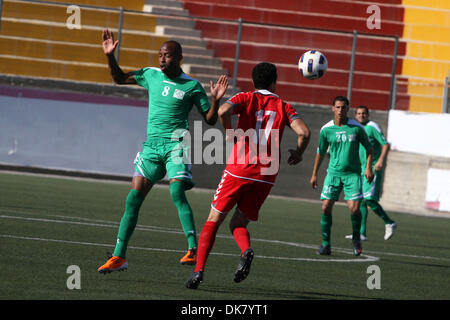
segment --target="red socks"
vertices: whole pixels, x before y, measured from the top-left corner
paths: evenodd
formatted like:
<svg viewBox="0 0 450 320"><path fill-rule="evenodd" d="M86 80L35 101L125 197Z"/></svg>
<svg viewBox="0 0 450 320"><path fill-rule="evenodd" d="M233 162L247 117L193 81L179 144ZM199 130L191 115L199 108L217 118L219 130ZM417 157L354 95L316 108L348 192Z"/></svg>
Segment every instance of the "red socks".
<svg viewBox="0 0 450 320"><path fill-rule="evenodd" d="M197 256L197 260L196 265L194 272L203 271L205 267L206 261L211 250L214 244L218 227L217 223L212 221L207 221L204 225L201 231L198 242ZM241 251L241 254L250 247L250 237L249 233L247 229L243 227L238 227L233 230L233 236Z"/></svg>
<svg viewBox="0 0 450 320"><path fill-rule="evenodd" d="M203 271L206 263L207 258L214 244L218 227L216 222L211 221L207 221L204 225L201 231L198 242L197 259L196 267L194 272Z"/></svg>
<svg viewBox="0 0 450 320"><path fill-rule="evenodd" d="M241 254L250 247L250 236L248 231L247 228L241 227L236 227L233 231L233 236L238 245L241 250Z"/></svg>

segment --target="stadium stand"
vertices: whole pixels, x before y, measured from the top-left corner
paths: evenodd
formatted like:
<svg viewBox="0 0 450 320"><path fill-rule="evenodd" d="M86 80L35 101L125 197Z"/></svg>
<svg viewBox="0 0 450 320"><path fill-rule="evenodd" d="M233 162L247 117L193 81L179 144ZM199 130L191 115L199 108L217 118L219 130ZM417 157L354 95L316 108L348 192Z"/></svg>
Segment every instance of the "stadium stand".
<svg viewBox="0 0 450 320"><path fill-rule="evenodd" d="M280 80L277 90L287 101L311 104L328 105L334 96L341 94L346 95L353 37L353 30L366 34L358 36L352 95L352 104L369 104L375 109L386 110L389 104L391 75L394 49L394 38L368 36L366 4L358 2L334 1L313 1L277 2L262 0L229 1L225 4L217 0L198 1L194 0L182 0L192 16L209 17L235 20L239 18L255 24L244 24L242 33L239 87L249 90L251 83L245 75L254 61L269 60L280 66ZM230 69L234 56L234 45L238 26L217 23L213 21L198 21L197 26L202 32L209 45L222 60L225 68ZM325 77L312 81L302 78L298 72L296 67L300 54L311 49L319 50L327 56L329 69ZM392 4L384 4L393 8L383 20L383 28L370 33L385 36L402 36L403 7ZM399 56L405 55L405 43L399 43ZM396 73L400 74L403 62L399 58ZM399 91L406 90L400 86Z"/></svg>
<svg viewBox="0 0 450 320"><path fill-rule="evenodd" d="M409 79L408 88L407 92L410 97L410 111L441 113L443 86L444 78L449 76L450 66L450 1L403 0L403 4L405 8L404 26L404 33L403 38L407 45L406 54L403 65L402 75Z"/></svg>
<svg viewBox="0 0 450 320"><path fill-rule="evenodd" d="M225 2L217 0L182 0L186 8L192 16L233 20L240 18L249 23L244 25L242 35L239 86L245 90L250 88L251 83L245 75L254 60L271 60L281 67L278 91L281 95L292 102L316 104L328 104L331 97L339 93L346 93L352 42L351 32L355 30L363 35L358 36L352 97L352 104L367 104L376 109L387 110L389 105L394 38L375 38L369 35L399 36L398 59L396 67L397 85L397 93L396 108L406 110L412 109L418 111L438 112L437 107L442 101L442 84L436 87L436 81L442 83L449 70L448 51L448 24L449 16L448 5L438 1L412 0L392 0L375 3L380 7L382 29L368 30L366 22L368 17L367 8L371 3L360 1L332 0L317 0L276 2L268 0L232 0ZM234 61L234 47L237 31L236 23L225 24L210 20L204 21L198 19L197 26L204 35L209 45L223 62L224 67L229 70ZM322 79L311 81L301 78L295 68L299 54L310 49L316 49L326 54L329 64L328 74ZM428 83L417 85L417 80L428 80ZM421 16L427 17L421 22Z"/></svg>
<svg viewBox="0 0 450 320"><path fill-rule="evenodd" d="M201 81L208 91L209 81L218 74L227 73L231 78L235 63L236 41L239 17L244 20L240 54L237 86L244 91L253 89L249 71L255 62L266 60L276 63L279 68L278 94L292 103L307 105L327 105L335 95L347 93L353 34L355 29L358 33L351 105L364 104L379 110L387 110L391 101L391 81L395 36L399 37L398 58L395 72L397 89L396 108L401 110L441 112L443 83L450 69L450 26L450 4L444 1L412 0L388 0L378 3L381 14L381 29L368 30L367 23L369 2L341 0L314 0L277 2L266 0L144 0L128 1L122 0L34 1L4 0L0 33L0 74L28 78L62 80L83 83L111 84L108 68L102 53L99 34L102 28L108 27L117 33L120 7L124 7L123 34L120 53L120 65L127 71L146 66L157 66L156 53L162 42L170 38L178 41L183 45L184 53L183 70ZM300 54L311 49L321 50L327 57L330 68L322 79L312 81L302 78L296 68ZM67 28L67 3L83 5L81 13L82 30Z"/></svg>
<svg viewBox="0 0 450 320"><path fill-rule="evenodd" d="M175 5L169 12L186 17L187 13L177 1L165 1L165 6L149 5L142 1L52 1L55 3L9 0L3 2L3 10L0 34L0 73L24 77L110 84L111 78L101 46L101 29L110 27L117 34L120 12L118 8L122 7L128 10L124 12L122 38L120 52L120 64L125 71L135 70L147 66L158 66L157 52L162 43L170 38L182 43L184 51L183 69L188 73L198 70L196 76L207 88L212 75L224 73L218 60L213 57L211 50L206 49L206 43L201 40L200 32L194 29L194 23L186 18L148 14L142 11L165 11L169 2ZM67 3L90 6L81 8L81 29L68 29L67 20L70 15L67 11ZM105 8L98 8L104 4Z"/></svg>

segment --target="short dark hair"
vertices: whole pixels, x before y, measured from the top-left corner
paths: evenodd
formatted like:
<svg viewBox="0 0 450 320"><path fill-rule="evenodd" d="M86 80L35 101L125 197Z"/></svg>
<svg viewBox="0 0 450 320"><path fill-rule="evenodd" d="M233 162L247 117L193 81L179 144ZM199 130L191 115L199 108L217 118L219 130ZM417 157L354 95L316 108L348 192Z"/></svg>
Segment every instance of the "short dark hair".
<svg viewBox="0 0 450 320"><path fill-rule="evenodd" d="M182 57L182 47L180 43L174 40L169 40L165 42L164 42L161 47L165 45L173 45L174 47L174 51L173 53L180 57Z"/></svg>
<svg viewBox="0 0 450 320"><path fill-rule="evenodd" d="M334 106L336 102L336 101L340 101L344 102L346 106L349 106L349 99L348 101L347 97L343 96L336 96L333 101L332 105Z"/></svg>
<svg viewBox="0 0 450 320"><path fill-rule="evenodd" d="M273 83L277 81L277 70L275 65L271 63L267 62L261 62L254 67L252 71L252 76L253 82L255 89L266 89Z"/></svg>
<svg viewBox="0 0 450 320"><path fill-rule="evenodd" d="M361 105L357 107L356 106L356 110L361 109L366 109L364 110L368 113L366 114L369 114L369 110L367 106Z"/></svg>

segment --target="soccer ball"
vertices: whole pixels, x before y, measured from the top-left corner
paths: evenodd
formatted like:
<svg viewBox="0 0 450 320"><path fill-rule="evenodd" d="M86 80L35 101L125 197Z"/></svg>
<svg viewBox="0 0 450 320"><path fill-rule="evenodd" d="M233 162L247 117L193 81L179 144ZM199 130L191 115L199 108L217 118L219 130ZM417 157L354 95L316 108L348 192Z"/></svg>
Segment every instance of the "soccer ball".
<svg viewBox="0 0 450 320"><path fill-rule="evenodd" d="M301 74L306 78L310 80L318 79L322 77L325 73L328 67L328 63L326 57L320 52L316 50L311 50L304 53L300 58L298 62L298 68Z"/></svg>

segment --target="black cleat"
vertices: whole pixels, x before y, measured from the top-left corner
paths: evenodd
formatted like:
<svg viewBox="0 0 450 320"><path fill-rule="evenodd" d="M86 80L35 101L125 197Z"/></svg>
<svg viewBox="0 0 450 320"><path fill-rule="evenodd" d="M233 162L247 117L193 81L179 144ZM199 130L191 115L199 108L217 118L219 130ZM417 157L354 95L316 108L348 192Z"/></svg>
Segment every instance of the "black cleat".
<svg viewBox="0 0 450 320"><path fill-rule="evenodd" d="M352 241L353 245L353 252L355 256L360 256L362 252L362 249L361 242L358 238L358 240L354 240Z"/></svg>
<svg viewBox="0 0 450 320"><path fill-rule="evenodd" d="M239 282L243 281L248 275L250 271L251 262L252 262L254 255L254 251L250 248L249 248L241 255L239 263L235 272L234 282L238 283Z"/></svg>
<svg viewBox="0 0 450 320"><path fill-rule="evenodd" d="M331 255L331 247L330 245L326 245L326 246L321 245L319 249L316 253L316 254L321 255Z"/></svg>
<svg viewBox="0 0 450 320"><path fill-rule="evenodd" d="M185 286L190 289L197 289L199 285L199 284L203 282L203 271L197 271L199 272L194 272L187 281L186 280Z"/></svg>

